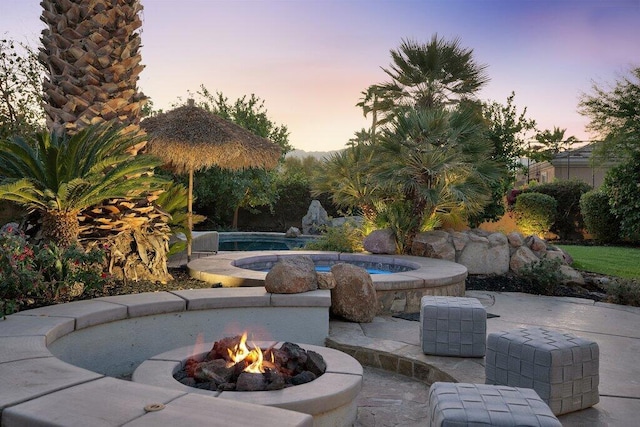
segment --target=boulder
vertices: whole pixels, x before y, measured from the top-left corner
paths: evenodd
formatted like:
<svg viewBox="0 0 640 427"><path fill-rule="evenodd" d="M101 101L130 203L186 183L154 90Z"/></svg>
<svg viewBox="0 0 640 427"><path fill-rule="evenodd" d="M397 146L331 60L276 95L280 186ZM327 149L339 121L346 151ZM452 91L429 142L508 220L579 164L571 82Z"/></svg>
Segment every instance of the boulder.
<svg viewBox="0 0 640 427"><path fill-rule="evenodd" d="M327 213L318 200L313 200L310 205L307 213L302 219L303 234L313 234L315 235L320 234L323 228L331 224Z"/></svg>
<svg viewBox="0 0 640 427"><path fill-rule="evenodd" d="M580 273L571 267L567 265L560 265L560 272L562 273L563 277L562 283L566 285L579 286L584 286L585 282L584 278L581 273Z"/></svg>
<svg viewBox="0 0 640 427"><path fill-rule="evenodd" d="M383 229L381 230L375 230L368 235L363 240L363 244L364 250L374 254L395 254L397 246L394 234L391 229Z"/></svg>
<svg viewBox="0 0 640 427"><path fill-rule="evenodd" d="M510 233L507 236L508 241L510 246L517 248L523 245L524 245L525 240L524 236L520 233L515 231Z"/></svg>
<svg viewBox="0 0 640 427"><path fill-rule="evenodd" d="M294 238L298 237L302 234L299 228L295 227L291 227L286 231L285 236L285 237L290 238Z"/></svg>
<svg viewBox="0 0 640 427"><path fill-rule="evenodd" d="M510 259L509 248L506 236L501 233L493 233L486 237L476 236L467 243L458 258L457 262L467 267L469 274L498 275L506 274L509 270L510 266Z"/></svg>
<svg viewBox="0 0 640 427"><path fill-rule="evenodd" d="M525 241L526 245L533 251L537 253L541 253L545 251L546 251L547 247L546 241L537 236L533 235L529 236L525 239Z"/></svg>
<svg viewBox="0 0 640 427"><path fill-rule="evenodd" d="M462 251L469 240L468 233L455 231L451 234L454 248L457 251Z"/></svg>
<svg viewBox="0 0 640 427"><path fill-rule="evenodd" d="M417 234L414 238L412 243L411 252L413 255L446 260L456 262L456 253L453 244L449 238L450 236L448 232L439 230L426 232Z"/></svg>
<svg viewBox="0 0 640 427"><path fill-rule="evenodd" d="M530 264L539 262L539 258L526 246L520 246L514 253L511 257L510 262L510 269L516 273L519 273L522 268Z"/></svg>
<svg viewBox="0 0 640 427"><path fill-rule="evenodd" d="M283 294L298 293L310 291L318 289L318 281L313 260L308 256L293 256L284 258L276 263L267 274L265 280L265 288L268 293Z"/></svg>
<svg viewBox="0 0 640 427"><path fill-rule="evenodd" d="M319 272L318 274L317 272L318 285L318 289L331 289L335 288L336 284L335 278L331 272Z"/></svg>
<svg viewBox="0 0 640 427"><path fill-rule="evenodd" d="M365 269L351 264L340 263L332 266L331 271L335 279L336 286L331 291L331 312L336 315L350 321L362 323L367 323L372 321L378 311L378 306L377 295L370 275Z"/></svg>

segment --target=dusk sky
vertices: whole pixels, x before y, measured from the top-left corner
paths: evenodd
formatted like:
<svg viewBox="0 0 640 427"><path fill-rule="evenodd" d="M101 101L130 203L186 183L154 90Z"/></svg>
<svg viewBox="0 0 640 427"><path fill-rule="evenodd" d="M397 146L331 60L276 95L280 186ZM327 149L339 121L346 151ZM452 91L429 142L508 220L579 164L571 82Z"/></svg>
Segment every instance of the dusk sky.
<svg viewBox="0 0 640 427"><path fill-rule="evenodd" d="M539 129L567 128L566 136L574 135L582 140L594 138L584 130L588 120L576 112L581 92L589 93L593 81L603 85L614 82L634 67L640 66L640 0L245 0L141 0L144 6L142 34L142 59L146 66L139 83L140 89L153 100L155 107L166 109L202 84L212 92L220 91L231 100L253 93L264 100L270 119L289 128L291 145L308 152L342 149L356 131L369 126L369 121L355 105L366 87L387 80L381 68L390 65L390 50L398 48L403 38L426 43L435 33L449 40L458 37L463 47L472 48L476 62L488 65L489 84L479 94L479 99L503 102L515 90L515 103L519 112L527 106L527 117L537 120ZM40 0L0 0L0 35L38 47L42 27Z"/></svg>

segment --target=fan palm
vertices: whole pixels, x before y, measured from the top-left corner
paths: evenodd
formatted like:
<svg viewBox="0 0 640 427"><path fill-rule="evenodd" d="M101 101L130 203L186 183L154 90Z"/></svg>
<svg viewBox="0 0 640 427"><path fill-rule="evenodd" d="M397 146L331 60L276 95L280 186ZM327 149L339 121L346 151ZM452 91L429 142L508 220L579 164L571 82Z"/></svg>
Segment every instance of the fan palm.
<svg viewBox="0 0 640 427"><path fill-rule="evenodd" d="M500 169L489 158L492 146L483 136L481 124L472 114L459 110L449 111L442 108L430 109L414 109L396 117L382 136L375 158L374 172L375 178L389 195L395 195L395 201L404 200L410 204L411 230L407 231L403 247L408 249L415 234L429 221L433 221L434 217L447 215L464 216L477 212L490 200L491 192L488 184L500 176Z"/></svg>
<svg viewBox="0 0 640 427"><path fill-rule="evenodd" d="M473 97L489 80L485 72L487 66L476 63L473 58L473 50L461 47L459 39L447 41L435 34L428 43L424 44L411 40L403 40L399 48L391 51L392 63L389 69L383 69L392 81L371 86L363 93L363 97L358 106L362 107L365 115L369 112L376 114L377 125L381 125L389 122L397 111L409 107L432 108L455 105L464 99Z"/></svg>
<svg viewBox="0 0 640 427"><path fill-rule="evenodd" d="M371 146L364 144L358 144L333 154L323 162L323 173L315 177L312 183L312 195L316 196L323 193L331 194L332 202L340 208L359 208L367 219L372 219L375 215L374 201L378 187L370 172L370 166L373 159L374 152Z"/></svg>
<svg viewBox="0 0 640 427"><path fill-rule="evenodd" d="M0 141L0 199L10 200L42 215L42 238L65 247L73 244L78 240L79 226L78 214L83 210L106 199L139 196L149 191L158 190L165 180L153 175L153 168L161 163L149 155L133 156L126 151L140 143L141 138L121 131L120 127L109 124L89 126L71 136L45 132L28 139L20 137Z"/></svg>

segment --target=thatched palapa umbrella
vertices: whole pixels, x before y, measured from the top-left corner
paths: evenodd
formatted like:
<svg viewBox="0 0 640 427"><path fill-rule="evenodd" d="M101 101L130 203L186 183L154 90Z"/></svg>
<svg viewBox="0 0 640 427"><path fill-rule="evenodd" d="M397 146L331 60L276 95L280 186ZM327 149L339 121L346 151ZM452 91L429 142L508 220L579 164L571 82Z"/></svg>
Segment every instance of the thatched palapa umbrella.
<svg viewBox="0 0 640 427"><path fill-rule="evenodd" d="M188 205L188 229L192 231L193 172L215 166L225 169L236 170L253 167L262 168L272 168L276 166L280 156L280 147L268 140L256 135L241 127L213 113L195 106L193 99L188 99L188 104L146 119L141 122L141 127L148 133L148 151L165 162L165 164L177 173L189 173ZM188 260L191 256L191 241L189 240L187 250Z"/></svg>

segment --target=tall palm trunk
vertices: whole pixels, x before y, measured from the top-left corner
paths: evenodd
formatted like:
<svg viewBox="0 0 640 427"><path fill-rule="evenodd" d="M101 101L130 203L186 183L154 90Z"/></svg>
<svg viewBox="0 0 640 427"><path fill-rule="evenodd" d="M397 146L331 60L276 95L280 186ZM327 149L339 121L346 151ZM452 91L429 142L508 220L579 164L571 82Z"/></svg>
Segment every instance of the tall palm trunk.
<svg viewBox="0 0 640 427"><path fill-rule="evenodd" d="M48 71L44 84L44 98L48 129L58 132L64 130L72 132L92 124L115 119L126 125L137 126L145 97L137 88L139 74L143 68L139 51L141 40L138 30L142 24L139 15L143 7L138 0L42 0L41 4L43 8L41 19L47 26L42 32L39 58Z"/></svg>

